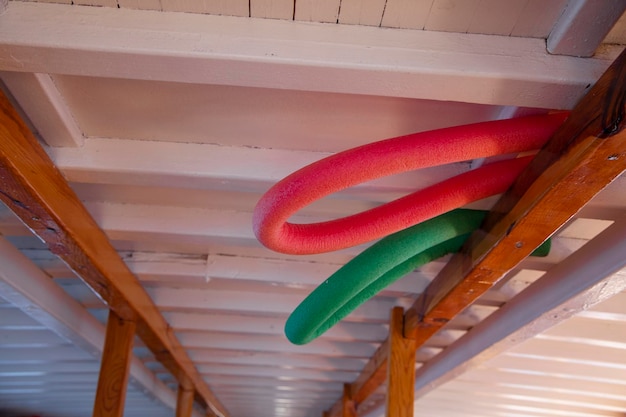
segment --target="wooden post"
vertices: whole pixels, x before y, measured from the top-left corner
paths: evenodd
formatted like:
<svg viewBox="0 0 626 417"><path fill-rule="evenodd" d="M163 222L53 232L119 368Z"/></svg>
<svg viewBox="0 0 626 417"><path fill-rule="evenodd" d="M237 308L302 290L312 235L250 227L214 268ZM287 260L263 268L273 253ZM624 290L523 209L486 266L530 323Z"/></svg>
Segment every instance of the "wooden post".
<svg viewBox="0 0 626 417"><path fill-rule="evenodd" d="M181 384L178 388L177 404L176 411L176 417L191 417L193 409L194 395L194 390L190 388L186 387Z"/></svg>
<svg viewBox="0 0 626 417"><path fill-rule="evenodd" d="M403 334L404 320L404 311L402 307L394 307L391 312L389 331L389 345L387 381L386 412L386 417L412 417L414 408L415 359L417 344L415 340L405 338Z"/></svg>
<svg viewBox="0 0 626 417"><path fill-rule="evenodd" d="M342 399L342 417L357 417L356 410L356 405L352 398L351 389L350 384L344 384L343 394Z"/></svg>
<svg viewBox="0 0 626 417"><path fill-rule="evenodd" d="M135 322L120 318L114 311L110 310L107 324L106 335L95 401L93 417L123 417L123 412L131 358L133 341L135 334Z"/></svg>

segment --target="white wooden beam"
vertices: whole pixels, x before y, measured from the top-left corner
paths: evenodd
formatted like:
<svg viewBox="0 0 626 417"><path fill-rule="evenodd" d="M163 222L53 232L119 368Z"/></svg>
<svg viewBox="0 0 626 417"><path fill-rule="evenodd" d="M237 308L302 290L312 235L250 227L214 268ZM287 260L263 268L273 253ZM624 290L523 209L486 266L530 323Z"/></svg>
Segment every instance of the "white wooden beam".
<svg viewBox="0 0 626 417"><path fill-rule="evenodd" d="M105 337L105 327L92 316L75 300L66 293L28 259L5 239L0 237L0 295L30 316L60 336L97 358L102 354ZM152 397L172 410L176 407L176 395L160 381L137 357L133 357L130 370L131 381L135 384L147 395Z"/></svg>
<svg viewBox="0 0 626 417"><path fill-rule="evenodd" d="M626 270L619 271L626 266L626 217L623 217L564 261L554 267L541 278L500 309L480 323L436 358L419 369L416 376L416 397L422 396L448 381L479 365L485 361L510 348L527 340L566 319L626 289Z"/></svg>
<svg viewBox="0 0 626 417"><path fill-rule="evenodd" d="M222 146L210 144L202 144L90 138L79 148L46 148L47 153L70 182L106 184L119 184L143 186L179 187L189 189L223 189L263 193L273 184L294 171L330 155L330 153L279 149L252 149L247 147ZM397 175L392 178L385 178L347 190L341 194L352 197L380 199L383 192L400 193L416 190L416 183L424 187L446 178L466 172L472 167L469 163L455 163ZM143 154L142 158L135 157Z"/></svg>
<svg viewBox="0 0 626 417"><path fill-rule="evenodd" d="M547 40L547 49L549 53L554 54L587 57L593 56L599 46L626 9L626 2L619 0L570 0L552 30Z"/></svg>
<svg viewBox="0 0 626 417"><path fill-rule="evenodd" d="M322 25L266 19L240 19L222 16L144 12L137 10L12 2L0 19L0 70L229 85L386 96L551 108L570 108L584 95L586 86L594 82L619 52L618 48L607 48L601 56L584 60L572 57L548 55L542 40L510 37L422 31L412 31L348 25Z"/></svg>
<svg viewBox="0 0 626 417"><path fill-rule="evenodd" d="M22 109L27 115L41 138L50 146L67 146L72 147L81 146L83 142L83 134L73 118L71 112L50 76L45 74L22 72L1 72L0 77Z"/></svg>

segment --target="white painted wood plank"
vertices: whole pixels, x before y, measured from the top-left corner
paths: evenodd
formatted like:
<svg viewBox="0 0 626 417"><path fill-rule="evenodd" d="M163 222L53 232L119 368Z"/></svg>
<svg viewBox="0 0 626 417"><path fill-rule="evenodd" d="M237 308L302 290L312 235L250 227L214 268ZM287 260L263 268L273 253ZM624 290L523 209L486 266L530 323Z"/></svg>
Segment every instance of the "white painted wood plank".
<svg viewBox="0 0 626 417"><path fill-rule="evenodd" d="M592 404L596 407L601 408L605 406L613 408L618 407L623 407L626 400L626 395L618 396L607 395L603 393L597 393L591 390L586 391L572 390L563 390L558 387L540 386L527 386L519 384L515 385L514 384L508 385L500 384L496 381L479 385L469 381L457 380L446 385L446 392L455 392L464 391L468 392L485 391L491 392L499 396L527 396L547 401L553 400L566 401L579 401L583 403Z"/></svg>
<svg viewBox="0 0 626 417"><path fill-rule="evenodd" d="M568 0L553 0L549 1L541 0L528 0L527 4L521 12L517 21L511 33L511 36L539 38L547 38L554 25L568 2Z"/></svg>
<svg viewBox="0 0 626 417"><path fill-rule="evenodd" d="M434 0L429 15L425 24L425 29L433 31L457 32L464 33L468 32L470 26L477 12L481 0Z"/></svg>
<svg viewBox="0 0 626 417"><path fill-rule="evenodd" d="M209 376L204 377L212 387L215 387L216 391L224 387L230 387L234 386L241 387L257 387L274 386L288 390L291 386L295 391L300 389L315 392L330 390L336 391L342 389L343 384L330 381L282 381L271 378L254 377L226 376Z"/></svg>
<svg viewBox="0 0 626 417"><path fill-rule="evenodd" d="M190 309L236 313L254 314L259 313L289 315L306 295L302 291L288 294L282 293L263 293L240 291L216 291L196 289L148 288L147 290L159 308L166 311ZM397 305L409 305L411 300L406 300L381 297L374 297L362 305L344 320L361 322L366 321L382 321L392 306Z"/></svg>
<svg viewBox="0 0 626 417"><path fill-rule="evenodd" d="M160 0L163 11L183 12L196 13L205 13L205 2L196 0Z"/></svg>
<svg viewBox="0 0 626 417"><path fill-rule="evenodd" d="M249 0L204 0L205 10L206 13L231 16L249 17L250 15Z"/></svg>
<svg viewBox="0 0 626 417"><path fill-rule="evenodd" d="M94 6L98 6L116 8L117 6L117 0L73 0L72 3L78 5Z"/></svg>
<svg viewBox="0 0 626 417"><path fill-rule="evenodd" d="M386 2L385 0L342 0L339 16L339 23L344 24L354 24L374 26L379 26L381 23Z"/></svg>
<svg viewBox="0 0 626 417"><path fill-rule="evenodd" d="M295 12L294 16L296 21L324 22L325 23L337 23L340 5L340 0L297 0L295 3Z"/></svg>
<svg viewBox="0 0 626 417"><path fill-rule="evenodd" d="M121 8L137 9L142 10L162 10L161 0L118 0L118 3Z"/></svg>
<svg viewBox="0 0 626 417"><path fill-rule="evenodd" d="M77 124L70 109L48 74L40 74L20 72L1 72L0 77L22 109L28 116L34 127L43 140L50 146L63 147L63 146L74 147L81 146L83 142L83 135L80 128Z"/></svg>
<svg viewBox="0 0 626 417"><path fill-rule="evenodd" d="M327 370L295 369L271 366L257 366L212 364L200 364L196 367L201 374L228 375L246 375L264 377L301 379L308 380L339 381L348 381L355 380L359 372L357 371L352 372Z"/></svg>
<svg viewBox="0 0 626 417"><path fill-rule="evenodd" d="M363 358L367 359L373 354L376 348L376 344L330 341L320 338L306 345L298 346L289 343L284 337L274 336L261 336L255 337L254 343L250 343L249 336L226 333L202 332L178 332L177 335L186 349L231 349L261 352L276 352L306 354L329 356L344 356L346 352L350 352L351 357Z"/></svg>
<svg viewBox="0 0 626 417"><path fill-rule="evenodd" d="M266 365L281 366L297 368L315 368L325 370L337 370L357 372L361 371L366 362L365 359L352 358L348 356L344 357L336 357L324 356L318 357L302 354L293 353L289 354L266 352L262 352L252 353L244 351L228 350L229 351L219 350L202 349L190 351L190 357L197 363L233 364L248 365Z"/></svg>
<svg viewBox="0 0 626 417"><path fill-rule="evenodd" d="M240 87L163 82L139 82L135 80L106 78L76 77L55 75L54 80L83 130L88 137L141 139L155 141L207 143L231 146L334 152L375 141L406 134L493 119L499 111L497 107L455 103L368 96ZM275 123L278 116L282 123Z"/></svg>
<svg viewBox="0 0 626 417"><path fill-rule="evenodd" d="M105 184L124 184L138 186L153 186L201 189L233 190L263 194L273 184L293 172L331 154L323 152L316 152L230 147L206 144L190 144L104 139L86 139L83 147L74 149L66 148L47 148L48 154L70 182ZM354 187L338 194L350 198L384 201L416 190L416 183L423 187L437 183L442 179L469 171L470 165L465 162L414 171L378 180ZM338 213L331 202L322 204L321 213ZM143 154L142 158L135 157Z"/></svg>
<svg viewBox="0 0 626 417"><path fill-rule="evenodd" d="M569 2L553 28L547 40L547 49L550 53L583 57L591 57L614 25L626 9L626 2L619 0L578 0Z"/></svg>
<svg viewBox="0 0 626 417"><path fill-rule="evenodd" d="M252 317L238 314L194 313L175 312L164 313L169 324L177 331L189 330L243 333L248 333L252 336L258 334L264 334L283 335L286 316L282 315L275 317ZM367 342L379 342L386 337L386 327L378 323L360 323L347 321L339 323L326 333L327 337L336 340L359 340Z"/></svg>
<svg viewBox="0 0 626 417"><path fill-rule="evenodd" d="M385 5L383 17L380 26L393 28L424 29L428 17L434 0L387 0Z"/></svg>
<svg viewBox="0 0 626 417"><path fill-rule="evenodd" d="M510 35L521 13L529 0L510 0L506 1L496 0L481 0L476 9L467 31L470 33L474 33L496 35Z"/></svg>
<svg viewBox="0 0 626 417"><path fill-rule="evenodd" d="M294 16L294 10L295 0L250 0L250 13L251 17L293 20Z"/></svg>
<svg viewBox="0 0 626 417"><path fill-rule="evenodd" d="M541 40L421 31L384 30L358 25L334 25L330 27L266 19L240 19L208 15L157 13L125 9L99 8L82 8L60 5L17 2L0 17L0 70L23 71L215 84L377 95L552 108L570 108L584 94L586 85L596 80L619 51L610 47L594 60L548 55ZM54 27L54 31L47 30L41 22ZM459 56L467 58L460 63Z"/></svg>
<svg viewBox="0 0 626 417"><path fill-rule="evenodd" d="M502 382L526 384L534 377L537 384L537 378L548 378L546 386L561 386L561 380L563 388L578 390L598 383L598 391L610 394L623 394L625 370L621 367L612 369L611 367L594 365L593 363L585 363L559 362L548 356L536 356L512 353L501 355L489 361L485 368L474 370L461 378L476 381L476 374L486 378L490 373L492 378L496 378ZM566 380L572 382L566 384ZM563 363L568 365L563 367Z"/></svg>

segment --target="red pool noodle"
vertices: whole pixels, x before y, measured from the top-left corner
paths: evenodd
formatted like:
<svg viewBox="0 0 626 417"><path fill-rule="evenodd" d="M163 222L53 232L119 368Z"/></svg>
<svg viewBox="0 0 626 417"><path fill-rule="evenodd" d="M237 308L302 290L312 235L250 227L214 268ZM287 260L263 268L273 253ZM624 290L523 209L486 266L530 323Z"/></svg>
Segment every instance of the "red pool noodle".
<svg viewBox="0 0 626 417"><path fill-rule="evenodd" d="M353 246L377 239L471 202L505 191L529 161L528 157L486 165L373 209L332 221L308 224L293 224L286 221L300 209L325 196L361 183L385 176L431 166L491 156L539 149L567 117L568 113L557 113L552 115L533 116L454 127L389 139L365 145L335 154L302 168L275 184L258 202L253 215L254 232L261 243L275 251L292 254L308 254L328 252Z"/></svg>

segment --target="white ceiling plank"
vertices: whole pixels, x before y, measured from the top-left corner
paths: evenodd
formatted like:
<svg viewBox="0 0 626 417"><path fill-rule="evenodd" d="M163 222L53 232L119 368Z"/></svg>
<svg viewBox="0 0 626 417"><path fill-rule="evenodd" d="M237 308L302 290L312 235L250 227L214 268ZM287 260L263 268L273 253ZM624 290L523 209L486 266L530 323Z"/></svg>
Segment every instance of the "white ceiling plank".
<svg viewBox="0 0 626 417"><path fill-rule="evenodd" d="M283 335L283 329L286 316L272 317L214 314L210 313L206 314L198 313L169 312L164 314L170 325L176 331L194 330L259 334L266 334ZM377 342L384 339L386 335L386 326L378 324L347 322L341 322L327 332L327 337L336 340L359 340L367 342Z"/></svg>
<svg viewBox="0 0 626 417"><path fill-rule="evenodd" d="M256 292L236 291L222 291L191 289L161 288L147 288L148 291L157 305L163 310L182 309L203 309L215 311L278 314L290 314L302 300L306 294L301 291L294 292L293 294L275 293L270 292L262 294ZM362 305L345 319L354 321L375 320L384 322L390 309L397 303L408 304L410 300L406 300L382 297L378 296L371 299Z"/></svg>
<svg viewBox="0 0 626 417"><path fill-rule="evenodd" d="M381 22L381 26L395 28L418 29L423 30L430 12L434 0L387 0L385 6L383 17Z"/></svg>
<svg viewBox="0 0 626 417"><path fill-rule="evenodd" d="M306 345L298 346L292 344L283 336L271 336L265 335L255 337L254 345L249 343L249 336L227 333L205 332L178 332L177 334L186 349L230 349L265 352L273 352L307 354L327 356L348 356L367 359L373 354L377 345L372 343L331 341L320 338Z"/></svg>
<svg viewBox="0 0 626 417"><path fill-rule="evenodd" d="M161 0L118 0L118 3L121 8L126 8L144 10L162 10Z"/></svg>
<svg viewBox="0 0 626 417"><path fill-rule="evenodd" d="M42 139L50 146L60 146L77 147L83 144L83 135L64 99L59 92L50 76L45 74L18 72L1 72L0 77L22 109L28 114L31 122Z"/></svg>
<svg viewBox="0 0 626 417"><path fill-rule="evenodd" d="M295 3L295 12L294 16L296 21L324 22L325 23L337 23L338 16L341 0L297 0Z"/></svg>
<svg viewBox="0 0 626 417"><path fill-rule="evenodd" d="M626 3L620 0L577 0L569 2L553 28L547 40L547 50L553 54L568 55L582 57L591 57L626 9Z"/></svg>
<svg viewBox="0 0 626 417"><path fill-rule="evenodd" d="M525 6L527 6L528 0L510 0L505 2L498 0L481 0L475 11L467 31L470 33L474 33L500 35L510 35L513 30L516 23Z"/></svg>
<svg viewBox="0 0 626 417"><path fill-rule="evenodd" d="M97 358L101 355L104 344L105 334L105 327L94 318L76 301L70 297L29 260L4 239L0 238L0 255L2 259L0 271L0 289L3 297L57 334L89 352ZM138 358L134 357L131 363L130 375L134 384L140 386L143 391L171 409L175 409L176 401L175 394L161 383L145 366ZM2 346L10 346L12 343L4 343L7 339L3 338Z"/></svg>
<svg viewBox="0 0 626 417"><path fill-rule="evenodd" d="M467 33L474 18L477 13L481 0L434 0L428 17L425 26L425 30Z"/></svg>
<svg viewBox="0 0 626 417"><path fill-rule="evenodd" d="M626 395L602 395L598 395L593 391L581 391L563 390L558 387L537 387L518 385L514 386L499 384L495 381L492 383L479 384L469 381L461 381L457 380L446 384L446 391L451 392L457 392L464 391L471 392L492 393L496 396L517 396L532 397L538 400L549 401L553 399L563 401L578 401L584 404L589 404L599 408L608 407L612 408L623 407L626 400Z"/></svg>
<svg viewBox="0 0 626 417"><path fill-rule="evenodd" d="M228 375L246 375L263 377L284 378L289 378L309 380L336 381L348 382L355 379L358 375L358 371L351 372L331 370L316 370L301 368L295 369L277 366L269 366L259 365L255 366L231 364L198 364L197 367L201 374Z"/></svg>
<svg viewBox="0 0 626 417"><path fill-rule="evenodd" d="M589 60L546 54L542 40L421 31L385 30L365 26L345 25L322 26L266 19L241 19L208 15L157 13L125 9L76 7L61 5L14 2L0 18L0 70L23 71L244 86L378 95L551 108L570 108L584 94L586 85L594 82L617 54L619 48L607 48L602 56Z"/></svg>
<svg viewBox="0 0 626 417"><path fill-rule="evenodd" d="M423 395L438 386L481 364L490 358L532 337L579 312L587 309L626 289L626 274L618 271L626 265L626 241L624 235L626 228L626 216L615 223L563 262L553 268L510 302L475 327L438 357L418 370L416 376L416 397ZM528 348L529 344L540 343L546 346L546 341L530 340L519 348L523 351ZM575 354L581 354L583 347L579 346ZM566 354L573 355L574 351Z"/></svg>
<svg viewBox="0 0 626 417"><path fill-rule="evenodd" d="M250 13L251 17L291 20L294 18L294 10L295 0L250 0Z"/></svg>
<svg viewBox="0 0 626 417"><path fill-rule="evenodd" d="M220 15L249 17L249 7L248 0L160 0L161 10L168 12L182 12Z"/></svg>
<svg viewBox="0 0 626 417"><path fill-rule="evenodd" d="M538 38L547 38L555 23L561 14L568 1L569 0L553 0L549 1L541 0L528 0L527 4L521 12L517 21L511 33L511 36Z"/></svg>
<svg viewBox="0 0 626 417"><path fill-rule="evenodd" d="M249 0L204 0L205 8L205 13L220 15L236 16L243 17L249 17L250 15Z"/></svg>
<svg viewBox="0 0 626 417"><path fill-rule="evenodd" d="M202 349L190 351L190 355L194 361L199 364L205 363L276 366L295 368L303 368L327 370L336 370L356 372L360 371L365 364L365 360L356 358L346 357L331 357L327 356L323 357L292 353L292 354L265 352L250 352L231 350Z"/></svg>
<svg viewBox="0 0 626 417"><path fill-rule="evenodd" d="M481 371L472 370L461 378L475 381L477 377L487 377L491 373L492 377L501 382L526 384L534 377L548 378L547 386L559 386L559 380L571 380L564 387L575 390L598 383L598 391L613 394L623 393L625 383L624 375L626 371L622 368L614 368L586 363L578 363L566 362L567 366L546 356L534 356L519 354L511 352L492 359L482 368L477 368Z"/></svg>
<svg viewBox="0 0 626 417"><path fill-rule="evenodd" d="M108 7L115 8L117 7L117 0L73 0L72 3L77 5L94 6Z"/></svg>
<svg viewBox="0 0 626 417"><path fill-rule="evenodd" d="M205 378L208 383L217 390L221 387L261 387L272 386L279 390L292 391L305 390L315 392L331 390L336 392L342 388L343 384L330 381L298 381L280 380L275 378L261 377L245 377L228 375L222 376L206 376Z"/></svg>
<svg viewBox="0 0 626 417"><path fill-rule="evenodd" d="M374 26L380 26L386 2L385 0L342 0L341 5L338 22L342 24L354 24Z"/></svg>

